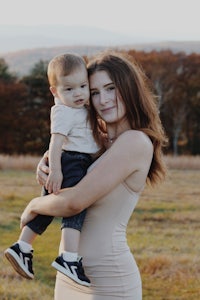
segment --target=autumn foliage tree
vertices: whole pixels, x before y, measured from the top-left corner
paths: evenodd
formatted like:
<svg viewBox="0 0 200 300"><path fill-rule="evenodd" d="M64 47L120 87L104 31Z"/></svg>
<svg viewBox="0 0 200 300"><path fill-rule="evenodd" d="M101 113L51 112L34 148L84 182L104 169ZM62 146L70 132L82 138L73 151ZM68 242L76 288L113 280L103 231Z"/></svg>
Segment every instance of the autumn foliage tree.
<svg viewBox="0 0 200 300"><path fill-rule="evenodd" d="M200 67L200 55L194 53L187 55L184 53L173 53L170 51L154 51L148 52L129 50L128 52L138 63L143 69L152 84L153 91L157 97L157 102L160 112L161 119L165 130L169 139L169 145L167 149L167 153L180 154L200 154ZM46 73L48 62L40 61L36 64L29 74L19 80L10 72L8 67L4 60L0 58L0 109L1 113L0 126L0 152L9 154L18 153L41 154L48 148L50 123L50 109L53 104L53 98L49 90L49 86Z"/></svg>
<svg viewBox="0 0 200 300"><path fill-rule="evenodd" d="M1 152L10 154L24 152L22 151L23 139L23 134L22 136L23 128L23 116L24 104L26 100L27 95L25 86L22 84L17 82L9 83L4 83L0 82L0 112L1 110L0 133L1 138L0 141L0 146Z"/></svg>
<svg viewBox="0 0 200 300"><path fill-rule="evenodd" d="M0 110L1 114L0 125L0 137L1 135L0 144L0 150L1 152L10 154L15 153L20 153L21 151L22 140L21 129L23 122L23 116L24 104L27 98L26 87L25 85L17 81L17 79L10 73L7 65L5 61L1 59L0 62Z"/></svg>
<svg viewBox="0 0 200 300"><path fill-rule="evenodd" d="M2 72L0 75L0 112L1 110L0 131L1 136L0 143L0 152L9 154L18 153L42 154L44 150L48 148L49 136L49 114L52 103L52 97L49 90L46 73L46 69L47 63L43 62L36 64L31 73L20 80L15 79L9 72L7 65L4 61L0 61L0 69Z"/></svg>
<svg viewBox="0 0 200 300"><path fill-rule="evenodd" d="M169 138L169 151L176 155L183 153L197 154L200 153L200 127L199 122L200 116L199 112L200 100L200 55L196 54L187 55L184 53L180 53L174 54L170 51L165 51L159 52L153 51L149 53L130 51L129 54L135 57L141 64L147 75L153 83L154 91L158 98L158 104L163 125Z"/></svg>
<svg viewBox="0 0 200 300"><path fill-rule="evenodd" d="M46 72L47 70L47 62L39 61L34 67L31 71L29 75L24 77L21 81L26 85L28 92L28 96L25 107L24 122L26 125L26 140L24 146L26 150L24 151L31 153L43 153L48 147L49 140L50 136L50 109L53 104L53 99L52 95L49 90L49 85Z"/></svg>

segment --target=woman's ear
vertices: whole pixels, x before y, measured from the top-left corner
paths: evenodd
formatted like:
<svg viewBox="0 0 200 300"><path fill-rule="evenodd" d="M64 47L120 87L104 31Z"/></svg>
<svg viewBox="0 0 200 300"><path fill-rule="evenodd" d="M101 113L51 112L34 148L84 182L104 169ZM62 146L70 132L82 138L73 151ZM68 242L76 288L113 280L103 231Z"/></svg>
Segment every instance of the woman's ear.
<svg viewBox="0 0 200 300"><path fill-rule="evenodd" d="M49 88L53 96L56 97L57 95L57 91L55 86L50 86Z"/></svg>

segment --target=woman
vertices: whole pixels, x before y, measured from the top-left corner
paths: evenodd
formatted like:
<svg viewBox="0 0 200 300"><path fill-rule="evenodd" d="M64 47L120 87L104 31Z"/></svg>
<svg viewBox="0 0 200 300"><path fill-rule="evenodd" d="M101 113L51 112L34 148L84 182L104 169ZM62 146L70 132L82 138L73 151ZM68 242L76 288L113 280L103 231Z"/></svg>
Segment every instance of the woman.
<svg viewBox="0 0 200 300"><path fill-rule="evenodd" d="M55 300L75 300L79 299L88 300L115 300L119 299L130 300L142 300L142 291L140 274L135 261L126 242L126 229L128 221L137 203L139 197L146 183L155 184L165 177L165 166L162 159L161 149L166 140L162 128L154 98L147 84L147 79L137 65L124 55L110 51L98 55L88 64L88 69L91 97L91 121L95 137L99 143L103 143L105 151L89 169L87 174L75 187L61 190L59 194L35 198L29 203L21 217L22 227L37 214L42 214L67 217L79 213L84 209L88 208L86 217L81 235L80 252L84 259L85 272L91 281L91 287L82 287L64 278L61 274L57 275L55 290ZM44 158L38 174L40 184L45 182ZM61 243L59 251L63 249Z"/></svg>

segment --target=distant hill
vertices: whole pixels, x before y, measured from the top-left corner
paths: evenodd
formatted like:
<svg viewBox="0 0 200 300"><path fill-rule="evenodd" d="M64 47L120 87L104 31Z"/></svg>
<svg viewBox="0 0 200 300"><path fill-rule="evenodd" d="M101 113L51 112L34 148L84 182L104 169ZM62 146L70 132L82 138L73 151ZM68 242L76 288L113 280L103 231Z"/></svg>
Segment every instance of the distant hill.
<svg viewBox="0 0 200 300"><path fill-rule="evenodd" d="M9 70L16 73L19 76L27 75L34 65L41 60L48 61L56 55L70 51L75 52L82 55L90 56L109 47L103 46L98 46L86 45L88 46L80 45L76 45L74 46L68 46L56 47L42 48L30 49L13 52L7 53L0 55L0 57L4 58L9 67ZM137 51L142 51L149 52L153 50L159 51L168 49L175 53L178 52L185 52L187 55L193 52L200 53L200 42L171 42L149 43L129 45L113 46L109 48L116 49L134 49Z"/></svg>
<svg viewBox="0 0 200 300"><path fill-rule="evenodd" d="M28 74L34 65L40 60L48 61L55 55L69 51L76 52L80 54L89 56L99 51L108 47L126 49L132 49L146 51L169 49L174 52L178 52L182 51L186 53L197 52L195 53L200 53L200 41L188 42L172 42L168 41L158 42L153 41L148 37L142 37L137 35L133 36L126 35L94 27L78 26L50 25L27 26L21 25L0 25L0 39L1 43L0 48L0 57L4 58L9 66L10 71L15 72L20 76Z"/></svg>
<svg viewBox="0 0 200 300"><path fill-rule="evenodd" d="M132 47L136 50L142 50L148 52L154 50L159 51L166 50L170 50L175 53L180 52L184 52L187 54L195 53L199 54L200 52L200 40L198 41L166 41L151 43L141 43L143 44L138 43L133 45Z"/></svg>
<svg viewBox="0 0 200 300"><path fill-rule="evenodd" d="M26 49L44 48L48 48L64 46L75 45L97 45L106 46L111 45L111 46L136 42L142 42L141 37L135 36L134 37L127 35L100 28L85 26L76 26L54 25L39 25L35 26L27 25L0 25L0 39L1 43L0 48L0 54L4 53L13 52Z"/></svg>
<svg viewBox="0 0 200 300"><path fill-rule="evenodd" d="M101 50L105 48L106 47L96 46L62 46L64 47L42 48L28 50L24 50L15 52L8 53L0 56L5 59L6 63L8 64L9 68L10 71L15 73L19 76L28 75L28 74L35 64L41 60L45 61L49 61L51 59L56 55L58 55L67 52L74 52L83 56L86 55L86 56L90 56Z"/></svg>

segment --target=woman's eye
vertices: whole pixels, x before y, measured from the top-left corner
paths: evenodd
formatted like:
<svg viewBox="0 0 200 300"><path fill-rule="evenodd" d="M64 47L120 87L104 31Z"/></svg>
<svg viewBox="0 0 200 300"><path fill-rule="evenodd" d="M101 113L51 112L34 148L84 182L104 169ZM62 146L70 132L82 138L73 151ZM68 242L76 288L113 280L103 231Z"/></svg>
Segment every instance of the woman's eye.
<svg viewBox="0 0 200 300"><path fill-rule="evenodd" d="M115 90L115 86L112 86L108 87L108 91L109 90L112 91L110 90Z"/></svg>
<svg viewBox="0 0 200 300"><path fill-rule="evenodd" d="M98 92L96 91L92 92L91 91L91 96L94 96L98 94Z"/></svg>

